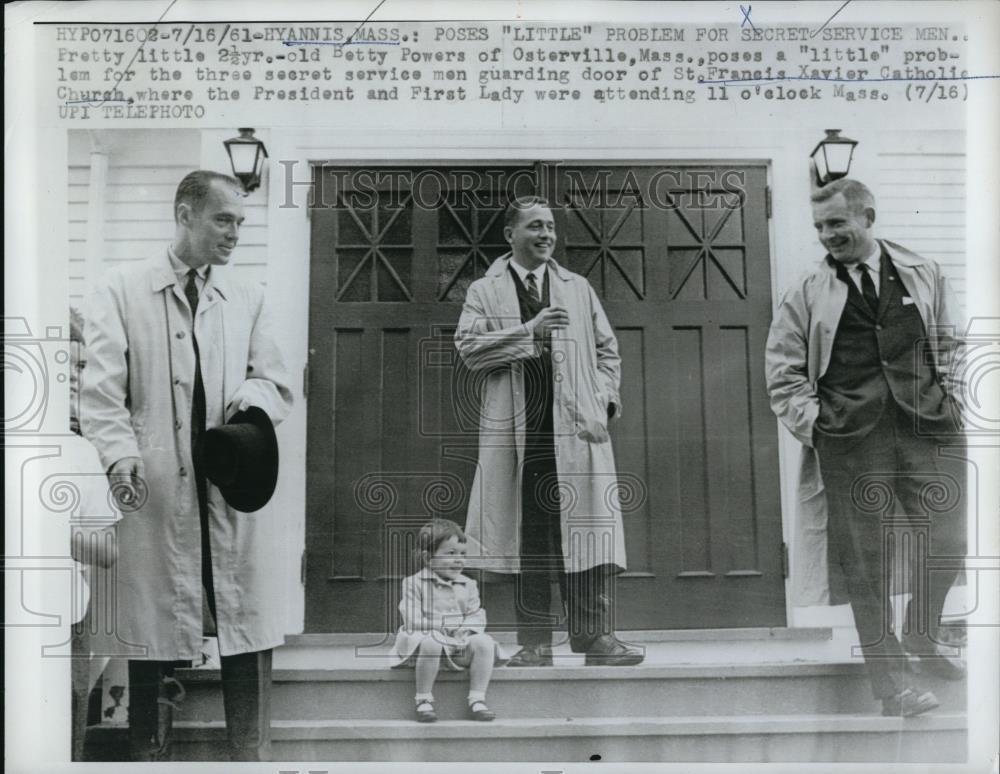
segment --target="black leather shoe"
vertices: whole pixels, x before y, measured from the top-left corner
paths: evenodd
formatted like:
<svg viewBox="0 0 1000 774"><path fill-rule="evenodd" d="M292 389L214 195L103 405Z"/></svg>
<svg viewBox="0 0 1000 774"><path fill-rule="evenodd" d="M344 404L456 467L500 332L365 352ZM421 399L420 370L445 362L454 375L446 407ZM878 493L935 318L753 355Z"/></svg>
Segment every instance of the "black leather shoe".
<svg viewBox="0 0 1000 774"><path fill-rule="evenodd" d="M433 701L425 699L416 702L415 711L415 716L417 721L423 723L429 723L436 722L438 718L434 709Z"/></svg>
<svg viewBox="0 0 1000 774"><path fill-rule="evenodd" d="M640 664L644 659L644 649L626 645L610 635L602 635L596 639L586 651L585 661L586 665L603 666L631 666Z"/></svg>
<svg viewBox="0 0 1000 774"><path fill-rule="evenodd" d="M494 720L496 716L494 712L481 700L476 700L471 703L468 708L469 716L472 720L483 722L489 722Z"/></svg>
<svg viewBox="0 0 1000 774"><path fill-rule="evenodd" d="M506 666L511 667L537 667L552 666L553 662L551 652L545 652L541 646L525 646L507 662Z"/></svg>
<svg viewBox="0 0 1000 774"><path fill-rule="evenodd" d="M882 716L912 717L926 712L939 706L939 702L933 693L928 691L918 694L913 688L908 688L892 696L882 700L883 705Z"/></svg>

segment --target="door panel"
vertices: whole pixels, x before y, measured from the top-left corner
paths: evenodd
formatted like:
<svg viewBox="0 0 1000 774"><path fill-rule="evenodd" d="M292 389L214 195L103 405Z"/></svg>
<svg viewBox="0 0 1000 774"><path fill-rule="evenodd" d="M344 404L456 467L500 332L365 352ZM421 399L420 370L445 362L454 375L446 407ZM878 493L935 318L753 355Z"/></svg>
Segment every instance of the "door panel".
<svg viewBox="0 0 1000 774"><path fill-rule="evenodd" d="M554 202L559 242L555 258L592 282L617 333L623 364L622 417L613 427L628 552L628 570L617 582L618 627L627 629L784 625L776 430L763 389L763 350L771 308L763 165L549 166L540 165L474 174L438 169L433 176L443 194L439 202L399 184L422 176L421 168L398 171L384 183L354 185L355 169L317 167L312 225L307 531L307 631L393 631L399 578L413 570L408 558L414 532L432 513L463 523L476 459L480 375L463 368L451 340L466 290L507 247L501 226L507 191L532 179L547 181L545 194ZM482 589L494 627L512 623L511 583L488 583Z"/></svg>

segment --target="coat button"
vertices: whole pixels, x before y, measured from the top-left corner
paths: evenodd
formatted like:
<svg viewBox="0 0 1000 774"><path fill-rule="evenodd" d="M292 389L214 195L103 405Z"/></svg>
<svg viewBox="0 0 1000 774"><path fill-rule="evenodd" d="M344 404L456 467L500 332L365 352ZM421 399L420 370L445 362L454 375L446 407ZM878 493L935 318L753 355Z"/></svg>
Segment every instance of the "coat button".
<svg viewBox="0 0 1000 774"><path fill-rule="evenodd" d="M176 378L172 381L175 386L179 386L181 383L181 382L180 378Z"/></svg>
<svg viewBox="0 0 1000 774"><path fill-rule="evenodd" d="M182 467L179 470L179 475L183 477L185 477L187 474L186 468Z"/></svg>
<svg viewBox="0 0 1000 774"><path fill-rule="evenodd" d="M889 362L885 360L883 360L882 359L881 364L883 367L887 367L889 366Z"/></svg>
<svg viewBox="0 0 1000 774"><path fill-rule="evenodd" d="M185 334L186 335L184 331L179 331L175 334L177 339L181 339L185 338Z"/></svg>
<svg viewBox="0 0 1000 774"><path fill-rule="evenodd" d="M178 431L179 430L181 429L183 425L182 421L178 419L178 420L175 421L175 427Z"/></svg>
<svg viewBox="0 0 1000 774"><path fill-rule="evenodd" d="M883 326L879 324L875 326L875 330L877 331L881 331L883 330Z"/></svg>

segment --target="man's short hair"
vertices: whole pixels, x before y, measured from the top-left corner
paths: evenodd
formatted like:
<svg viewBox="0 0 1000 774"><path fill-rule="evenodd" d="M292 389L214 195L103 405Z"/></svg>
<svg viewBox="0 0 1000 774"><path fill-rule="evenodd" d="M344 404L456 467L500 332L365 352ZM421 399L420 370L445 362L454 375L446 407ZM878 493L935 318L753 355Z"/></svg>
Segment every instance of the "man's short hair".
<svg viewBox="0 0 1000 774"><path fill-rule="evenodd" d="M509 204L505 212L504 219L504 227L513 227L517 220L521 211L529 209L534 206L550 207L549 203L545 198L538 196L526 196L513 199Z"/></svg>
<svg viewBox="0 0 1000 774"><path fill-rule="evenodd" d="M174 206L174 214L176 223L178 206L182 203L187 203L195 214L200 213L203 208L213 182L217 181L233 187L237 191L242 192L241 183L233 177L225 174L207 170L197 170L185 176L179 184L175 193Z"/></svg>
<svg viewBox="0 0 1000 774"><path fill-rule="evenodd" d="M867 209L875 210L875 199L870 189L862 183L856 180L848 178L842 178L831 182L814 192L811 196L811 202L816 203L826 201L838 194L842 194L853 213L862 213Z"/></svg>

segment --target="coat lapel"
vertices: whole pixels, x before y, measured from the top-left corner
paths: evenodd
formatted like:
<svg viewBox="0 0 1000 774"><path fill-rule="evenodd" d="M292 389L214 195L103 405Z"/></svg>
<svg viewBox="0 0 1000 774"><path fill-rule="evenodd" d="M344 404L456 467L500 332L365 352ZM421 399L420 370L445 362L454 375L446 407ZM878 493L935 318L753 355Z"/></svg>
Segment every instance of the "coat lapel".
<svg viewBox="0 0 1000 774"><path fill-rule="evenodd" d="M876 314L867 303L852 279L848 275L845 279L847 285L848 297L848 302L857 308L863 314L868 318L875 320Z"/></svg>
<svg viewBox="0 0 1000 774"><path fill-rule="evenodd" d="M894 300L895 296L900 290L896 271L884 249L881 256L880 277L880 284L878 297L879 301L877 319L881 323L889 306Z"/></svg>
<svg viewBox="0 0 1000 774"><path fill-rule="evenodd" d="M516 287L508 269L511 254L508 253L495 260L487 271L487 276L491 278L495 307L491 316L497 317L496 321L500 328L507 327L515 321L520 320L520 310L517 297Z"/></svg>
<svg viewBox="0 0 1000 774"><path fill-rule="evenodd" d="M834 284L842 286L846 297L846 302L857 308L867 318L874 320L876 316L874 311L868 305L854 281L849 274L848 269L834 260L829 254L825 259L833 276Z"/></svg>

